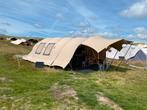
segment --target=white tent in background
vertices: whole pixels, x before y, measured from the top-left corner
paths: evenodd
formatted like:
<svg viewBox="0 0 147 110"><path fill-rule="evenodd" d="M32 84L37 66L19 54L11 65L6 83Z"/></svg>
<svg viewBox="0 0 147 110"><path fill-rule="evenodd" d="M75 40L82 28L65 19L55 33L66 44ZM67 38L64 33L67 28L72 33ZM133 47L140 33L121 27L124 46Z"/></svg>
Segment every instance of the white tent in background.
<svg viewBox="0 0 147 110"><path fill-rule="evenodd" d="M11 38L6 38L6 40L11 40Z"/></svg>
<svg viewBox="0 0 147 110"><path fill-rule="evenodd" d="M106 57L110 59L119 59L119 51L114 48L110 48L106 53Z"/></svg>
<svg viewBox="0 0 147 110"><path fill-rule="evenodd" d="M24 42L26 42L26 40L24 39L18 39L15 41L11 41L12 44L18 45Z"/></svg>
<svg viewBox="0 0 147 110"><path fill-rule="evenodd" d="M138 68L139 66L139 68L146 67L147 65L147 49L145 45L140 45L134 46L136 45L131 45L127 44L129 45L124 44L122 47L123 47L122 50L117 52L117 50L113 48L110 48L106 53L107 58L114 59L123 59L127 60L127 62L130 66Z"/></svg>
<svg viewBox="0 0 147 110"><path fill-rule="evenodd" d="M126 60L131 60L129 59L133 60L138 61L136 60L140 61L138 60L142 61L146 61L147 59L147 48L146 48L143 46L137 46L131 45L127 44L129 45L124 44L122 50L120 51L118 51L114 48L109 48L111 49L107 50L106 55L107 58L114 59L122 59L122 58Z"/></svg>
<svg viewBox="0 0 147 110"><path fill-rule="evenodd" d="M147 48L142 48L142 50L147 56Z"/></svg>
<svg viewBox="0 0 147 110"><path fill-rule="evenodd" d="M147 50L141 47L132 45L133 46L129 45L123 45L123 49L121 50L119 54L119 58L123 58L127 60L140 61L146 61L147 59Z"/></svg>

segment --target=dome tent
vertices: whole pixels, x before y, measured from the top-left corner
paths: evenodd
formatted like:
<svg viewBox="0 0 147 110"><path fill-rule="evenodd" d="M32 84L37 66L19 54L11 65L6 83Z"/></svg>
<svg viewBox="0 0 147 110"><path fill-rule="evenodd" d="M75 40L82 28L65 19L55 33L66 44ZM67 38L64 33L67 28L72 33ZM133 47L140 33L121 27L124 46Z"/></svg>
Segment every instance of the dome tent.
<svg viewBox="0 0 147 110"><path fill-rule="evenodd" d="M126 43L130 43L131 42L122 39L118 39L112 40L103 38L98 36L93 36L95 37L73 37L55 38L48 38L43 40L39 42L34 46L32 51L27 55L22 58L25 60L27 60L35 63L36 62L44 62L45 65L51 66L55 66L60 67L64 69L69 66L74 67L75 65L81 67L87 67L95 64L99 64L104 62L106 58L106 51L108 47L113 47L119 50L122 48L122 44Z"/></svg>

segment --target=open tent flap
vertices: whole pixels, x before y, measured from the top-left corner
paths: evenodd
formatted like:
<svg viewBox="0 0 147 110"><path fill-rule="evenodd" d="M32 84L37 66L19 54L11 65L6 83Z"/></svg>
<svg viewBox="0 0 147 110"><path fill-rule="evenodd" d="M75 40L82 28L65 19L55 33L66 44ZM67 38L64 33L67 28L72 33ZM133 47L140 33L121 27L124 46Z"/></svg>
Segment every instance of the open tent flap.
<svg viewBox="0 0 147 110"><path fill-rule="evenodd" d="M69 66L73 69L79 69L86 68L91 65L93 64L97 64L98 60L98 56L97 52L93 49L87 46L81 45L80 45L75 52L74 55L71 60L69 64Z"/></svg>
<svg viewBox="0 0 147 110"><path fill-rule="evenodd" d="M118 50L119 51L124 47L121 45L126 44L130 44L134 42L130 41L127 41L129 40L121 39L123 40L119 40L115 42L108 46L108 49L112 47Z"/></svg>
<svg viewBox="0 0 147 110"><path fill-rule="evenodd" d="M93 69L97 69L99 68L98 64L102 64L103 66L104 61L106 57L105 58L106 54L106 50L105 49L99 53L92 48L84 45L80 45L76 50L70 62L66 68L77 69L83 69L88 68Z"/></svg>

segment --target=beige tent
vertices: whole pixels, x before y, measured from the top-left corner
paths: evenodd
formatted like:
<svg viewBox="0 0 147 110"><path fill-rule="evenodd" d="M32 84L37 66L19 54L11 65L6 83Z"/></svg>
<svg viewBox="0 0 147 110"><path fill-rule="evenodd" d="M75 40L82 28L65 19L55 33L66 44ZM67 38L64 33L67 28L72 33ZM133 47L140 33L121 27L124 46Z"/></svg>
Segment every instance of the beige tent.
<svg viewBox="0 0 147 110"><path fill-rule="evenodd" d="M95 37L73 37L55 38L48 38L41 41L36 44L33 48L29 55L24 56L23 59L26 60L33 62L44 62L44 64L49 66L60 67L64 69L69 66L74 68L79 67L87 67L95 64L104 63L106 56L106 50L110 47L112 47L118 50L119 50L122 48L122 44L129 43L128 41L121 39L112 40L103 38L98 36L94 36Z"/></svg>

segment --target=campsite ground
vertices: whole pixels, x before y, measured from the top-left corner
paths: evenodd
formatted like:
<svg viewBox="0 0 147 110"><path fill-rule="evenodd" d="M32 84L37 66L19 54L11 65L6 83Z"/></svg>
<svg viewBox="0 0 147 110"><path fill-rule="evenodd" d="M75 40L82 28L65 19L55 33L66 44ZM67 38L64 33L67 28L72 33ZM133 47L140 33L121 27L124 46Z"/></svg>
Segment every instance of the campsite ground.
<svg viewBox="0 0 147 110"><path fill-rule="evenodd" d="M136 70L130 69L123 67L118 69L105 72L96 71L90 73L74 72L68 71L49 69L48 68L40 69L35 68L33 64L26 61L20 61L20 67L15 55L23 55L28 53L31 49L30 47L18 46L13 45L6 41L0 41L0 110L60 110L113 110L111 109L118 110L122 109L127 110L147 110L147 71L141 70Z"/></svg>

